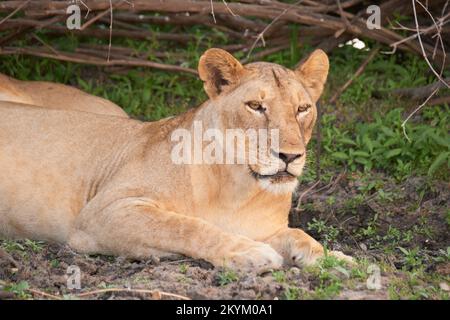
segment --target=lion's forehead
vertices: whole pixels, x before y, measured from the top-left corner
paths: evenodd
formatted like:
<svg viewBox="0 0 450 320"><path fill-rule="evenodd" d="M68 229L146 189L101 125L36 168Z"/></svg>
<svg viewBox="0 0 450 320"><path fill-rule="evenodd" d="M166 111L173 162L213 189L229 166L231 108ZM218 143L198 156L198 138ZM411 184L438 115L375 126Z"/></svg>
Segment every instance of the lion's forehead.
<svg viewBox="0 0 450 320"><path fill-rule="evenodd" d="M246 80L250 86L250 89L255 90L260 90L264 91L263 95L267 97L267 99L280 99L290 101L293 103L303 102L310 103L310 97L299 77L294 71L280 65L274 63L262 62L255 62L257 63L252 63L245 66L249 72L249 76Z"/></svg>

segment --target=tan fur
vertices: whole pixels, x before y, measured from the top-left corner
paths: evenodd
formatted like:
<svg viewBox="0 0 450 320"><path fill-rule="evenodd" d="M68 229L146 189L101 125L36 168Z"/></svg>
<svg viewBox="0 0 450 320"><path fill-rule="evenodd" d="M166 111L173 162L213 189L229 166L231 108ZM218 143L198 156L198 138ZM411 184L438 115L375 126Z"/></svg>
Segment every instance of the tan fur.
<svg viewBox="0 0 450 320"><path fill-rule="evenodd" d="M91 95L72 87L61 84L41 81L22 81L0 74L0 101L7 101L38 106L47 108L56 109L72 110L125 117L129 117L119 106L105 99Z"/></svg>
<svg viewBox="0 0 450 320"><path fill-rule="evenodd" d="M243 66L229 54L219 49L210 49L200 59L199 70L210 99L199 107L177 117L150 123L79 112L44 109L5 102L0 103L0 234L10 237L26 237L66 243L79 252L109 254L140 258L176 253L204 259L216 265L259 272L279 267L284 263L299 265L314 263L323 253L322 246L301 230L288 228L288 216L292 194L297 182L296 177L280 181L276 179L258 179L255 175L276 173L264 163L232 165L176 165L171 160L172 142L170 138L174 129L184 128L192 132L194 121L202 121L207 128L276 128L280 129L279 153L303 154L284 168L295 176L301 175L305 161L307 144L310 139L316 116L315 102L320 95L328 70L328 61L324 52L316 51L298 70L292 71L276 64L254 63ZM248 108L245 102L250 100L258 100L267 108L264 115ZM297 114L298 106L312 104L306 113ZM274 156L278 166L282 168L282 159ZM336 256L348 258L341 253L331 252Z"/></svg>

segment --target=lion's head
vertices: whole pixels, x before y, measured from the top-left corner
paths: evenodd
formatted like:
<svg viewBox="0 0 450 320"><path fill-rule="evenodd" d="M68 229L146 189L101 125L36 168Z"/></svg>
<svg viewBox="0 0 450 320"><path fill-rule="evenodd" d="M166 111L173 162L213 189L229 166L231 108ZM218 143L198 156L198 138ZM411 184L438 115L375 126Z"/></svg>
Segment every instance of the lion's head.
<svg viewBox="0 0 450 320"><path fill-rule="evenodd" d="M218 116L226 128L259 129L278 129L279 136L276 146L270 138L265 158L260 159L255 163L247 163L248 172L258 181L263 188L272 191L292 192L297 183L297 177L302 173L306 157L306 145L310 141L317 114L316 103L322 92L328 74L329 64L327 55L321 50L316 50L294 71L277 64L271 63L259 62L243 65L226 51L219 49L209 49L201 57L199 63L199 74L204 83L205 90L216 107L221 109Z"/></svg>

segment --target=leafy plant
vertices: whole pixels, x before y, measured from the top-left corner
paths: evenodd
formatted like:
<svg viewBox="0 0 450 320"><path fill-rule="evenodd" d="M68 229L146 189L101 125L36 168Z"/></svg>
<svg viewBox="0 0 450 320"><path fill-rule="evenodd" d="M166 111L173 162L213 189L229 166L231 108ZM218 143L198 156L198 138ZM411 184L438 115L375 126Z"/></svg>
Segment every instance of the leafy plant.
<svg viewBox="0 0 450 320"><path fill-rule="evenodd" d="M274 277L275 281L277 281L279 283L284 283L286 280L286 276L285 272L281 270L277 270L272 272L272 276Z"/></svg>
<svg viewBox="0 0 450 320"><path fill-rule="evenodd" d="M217 276L218 280L220 286L224 286L239 280L238 274L234 271L229 269L227 269L220 271Z"/></svg>
<svg viewBox="0 0 450 320"><path fill-rule="evenodd" d="M323 137L323 147L335 164L343 163L352 171L360 169L367 171L374 169L385 171L392 174L399 179L403 179L414 171L432 176L448 177L450 170L440 170L441 167L450 166L450 140L448 132L448 126L450 110L447 106L443 112L438 107L431 111L427 111L425 118L433 119L432 124L420 124L408 123L405 128L410 141L408 141L401 126L403 119L401 109L393 109L385 115L376 114L372 123L357 123L352 135L349 131L332 125L337 119L332 115L325 115L323 119L324 132Z"/></svg>
<svg viewBox="0 0 450 320"><path fill-rule="evenodd" d="M301 293L301 289L293 286L290 286L284 290L283 297L286 300L298 300L300 297Z"/></svg>
<svg viewBox="0 0 450 320"><path fill-rule="evenodd" d="M414 270L415 269L421 266L423 261L419 254L419 248L409 249L409 250L402 247L398 247L398 248L404 255L403 261L406 267L407 267Z"/></svg>
<svg viewBox="0 0 450 320"><path fill-rule="evenodd" d="M308 230L317 232L326 244L327 244L336 240L339 234L339 229L334 226L326 224L326 222L322 220L319 220L315 218L311 220L313 221L308 223Z"/></svg>
<svg viewBox="0 0 450 320"><path fill-rule="evenodd" d="M13 293L19 298L22 299L27 299L31 298L31 296L28 292L29 286L28 282L24 281L20 281L19 283L15 283L5 287L5 291Z"/></svg>

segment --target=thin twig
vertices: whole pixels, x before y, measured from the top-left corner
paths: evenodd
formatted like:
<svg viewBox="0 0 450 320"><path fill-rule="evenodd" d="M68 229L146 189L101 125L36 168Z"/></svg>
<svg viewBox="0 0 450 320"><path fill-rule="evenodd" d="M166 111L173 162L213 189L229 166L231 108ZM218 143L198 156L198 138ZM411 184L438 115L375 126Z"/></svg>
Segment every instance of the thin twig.
<svg viewBox="0 0 450 320"><path fill-rule="evenodd" d="M263 44L264 48L265 46L264 33L277 21L291 9L302 2L304 0L300 0L286 8L268 24L257 36L250 49L247 55L247 60L249 60L251 54L259 40L261 40Z"/></svg>
<svg viewBox="0 0 450 320"><path fill-rule="evenodd" d="M30 289L26 290L33 294L35 294L48 298L50 298L54 300L62 300L62 298L58 296L51 294L35 289Z"/></svg>
<svg viewBox="0 0 450 320"><path fill-rule="evenodd" d="M125 288L110 288L108 289L102 289L81 293L76 295L76 297L82 298L94 295L106 293L117 292L139 293L140 294L149 294L153 297L158 298L156 299L161 299L161 296L163 296L175 298L181 300L192 300L188 297L176 294L165 292L157 290L133 289Z"/></svg>
<svg viewBox="0 0 450 320"><path fill-rule="evenodd" d="M109 0L110 8L110 18L109 33L109 37L108 52L107 59L108 63L110 61L110 57L112 41L112 37L113 19L113 13L112 0Z"/></svg>
<svg viewBox="0 0 450 320"><path fill-rule="evenodd" d="M88 17L91 10L90 9L82 0L76 0L79 1L87 10L86 14L84 18L84 19L88 19L86 18Z"/></svg>
<svg viewBox="0 0 450 320"><path fill-rule="evenodd" d="M411 141L406 132L406 128L405 127L408 120L423 107L427 104L427 103L436 93L439 89L440 88L436 88L425 101L414 110L404 121L401 125L404 135L408 141L408 142L412 142Z"/></svg>
<svg viewBox="0 0 450 320"><path fill-rule="evenodd" d="M435 27L437 32L435 36L437 36L440 43L443 54L443 59L441 69L439 75L441 78L444 70L446 57L445 47L441 36L441 26L438 26L433 16L426 7L424 7L422 3L419 0L418 2L429 16L431 19ZM434 47L432 58L434 59L436 52L437 46ZM436 44L437 45L438 41Z"/></svg>
<svg viewBox="0 0 450 320"><path fill-rule="evenodd" d="M215 18L214 7L213 2L214 1L210 0L211 10L211 14L213 18L214 23L217 24L216 17Z"/></svg>
<svg viewBox="0 0 450 320"><path fill-rule="evenodd" d="M5 249L0 248L0 258L3 258L9 261L14 267L19 268L20 266L9 253L4 250Z"/></svg>
<svg viewBox="0 0 450 320"><path fill-rule="evenodd" d="M296 208L297 210L301 210L300 209L302 202L303 199L305 195L316 187L320 182L320 180L317 180L314 184L303 192L300 196L298 200L298 202Z"/></svg>
<svg viewBox="0 0 450 320"><path fill-rule="evenodd" d="M13 11L8 15L0 21L0 25L6 21L14 15L19 11L25 7L31 0L27 0L21 4Z"/></svg>
<svg viewBox="0 0 450 320"><path fill-rule="evenodd" d="M413 9L413 13L416 27L417 36L422 52L422 54L425 60L429 67L436 76L446 87L450 89L450 85L445 82L441 75L437 73L437 72L433 67L428 58L423 44L420 32L420 28L419 26L415 3L417 2L421 4L423 6L418 0L412 0ZM408 140L409 142L409 138L406 136ZM429 100L427 98L426 102ZM408 119L410 118L409 116Z"/></svg>
<svg viewBox="0 0 450 320"><path fill-rule="evenodd" d="M235 14L228 5L226 1L224 0L222 0L224 4L231 14L232 16L237 17L240 15Z"/></svg>
<svg viewBox="0 0 450 320"><path fill-rule="evenodd" d="M110 9L108 9L98 14L94 17L85 23L81 26L80 30L84 30L92 24L104 16L109 13Z"/></svg>
<svg viewBox="0 0 450 320"><path fill-rule="evenodd" d="M55 54L57 55L59 54L58 51L48 44L38 36L34 33L32 33L32 37L35 39L51 51Z"/></svg>
<svg viewBox="0 0 450 320"><path fill-rule="evenodd" d="M450 16L450 12L448 14L438 19L438 22L426 28L420 30L420 34L426 34L435 29L437 25L441 28L449 22L450 22L450 20L445 20ZM418 37L418 33L416 33L412 35L390 44L391 47L393 47L392 51L387 51L382 53L389 54L393 54L395 53L398 46L399 45L412 40ZM399 24L402 28L394 28L392 29L405 30L412 31L416 32L416 28L412 29L406 27Z"/></svg>
<svg viewBox="0 0 450 320"><path fill-rule="evenodd" d="M169 71L180 72L184 72L196 75L198 74L196 70L179 66L165 64L138 59L112 59L108 61L90 56L85 56L68 53L57 52L59 54L53 54L32 48L27 47L23 48L9 48L7 47L3 49L0 48L0 55L12 55L21 54L41 57L84 64L98 65L103 66L116 66L120 65L125 66L136 66L147 67Z"/></svg>

